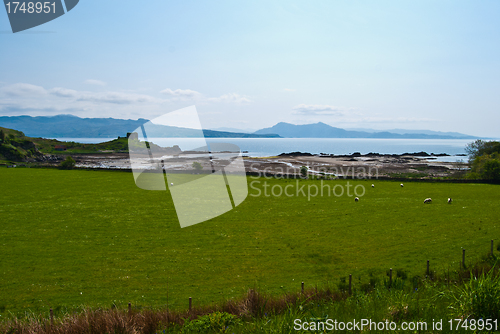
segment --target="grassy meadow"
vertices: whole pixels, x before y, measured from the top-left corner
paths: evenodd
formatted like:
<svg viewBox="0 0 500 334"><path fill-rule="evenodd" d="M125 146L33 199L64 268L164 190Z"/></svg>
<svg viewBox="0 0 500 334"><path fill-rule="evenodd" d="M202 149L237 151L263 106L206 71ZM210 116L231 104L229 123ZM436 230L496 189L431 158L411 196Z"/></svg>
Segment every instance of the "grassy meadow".
<svg viewBox="0 0 500 334"><path fill-rule="evenodd" d="M300 290L300 281L305 281L306 288L316 285L339 283L349 275L353 274L353 286L365 283L373 276L383 276L389 268L403 270L410 276L425 274L426 260L430 260L431 270L442 271L458 268L462 254L461 247L465 248L468 261L474 261L489 251L491 239L498 240L500 233L500 185L406 182L403 189L398 182L370 180L346 180L322 181L330 185L364 185L367 193L356 203L352 197L318 196L309 198L303 196L255 196L257 188L264 190L264 181L271 187L291 185L295 195L296 185L321 185L319 180L248 179L253 185L246 200L235 209L209 221L180 229L169 192L147 191L136 187L132 174L127 172L14 168L0 168L0 315L4 318L14 315L21 316L27 312L45 313L52 307L56 314L82 307L126 307L127 303L143 307L183 309L187 307L188 297L193 297L193 305L204 304L239 297L252 287L273 295ZM429 196L434 200L432 204L424 205L423 200ZM453 197L453 204L447 204L447 197Z"/></svg>

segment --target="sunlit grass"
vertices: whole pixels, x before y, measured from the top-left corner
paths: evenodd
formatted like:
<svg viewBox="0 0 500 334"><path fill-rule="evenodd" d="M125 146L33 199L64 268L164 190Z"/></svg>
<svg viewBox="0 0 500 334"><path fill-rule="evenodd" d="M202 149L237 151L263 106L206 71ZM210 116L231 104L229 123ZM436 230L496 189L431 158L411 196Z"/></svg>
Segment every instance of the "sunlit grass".
<svg viewBox="0 0 500 334"><path fill-rule="evenodd" d="M0 250L2 257L0 264L0 314L22 314L27 310L46 313L49 307L59 312L83 306L137 305L159 307L186 308L190 295L196 305L219 301L239 296L252 287L274 294L299 290L301 280L308 286L335 283L352 273L354 285L369 281L370 275L383 276L389 268L400 269L412 275L421 275L425 270L427 259L434 270L445 270L461 261L461 246L467 250L467 259L475 259L489 249L490 239L498 239L500 187L493 185L407 182L402 189L399 182L349 180L351 185L364 185L367 193L356 203L352 197L318 196L309 199L305 196L255 197L256 190L250 188L248 199L235 209L209 221L181 229L168 191L146 191L136 187L131 173L122 172L38 169L13 169L1 168L0 173ZM318 180L281 180L248 178L261 183L253 185L264 192L264 181L270 186L307 186L322 185ZM332 185L347 186L347 180L323 181ZM429 196L434 204L424 205L423 200ZM447 204L447 197L453 197L453 204Z"/></svg>

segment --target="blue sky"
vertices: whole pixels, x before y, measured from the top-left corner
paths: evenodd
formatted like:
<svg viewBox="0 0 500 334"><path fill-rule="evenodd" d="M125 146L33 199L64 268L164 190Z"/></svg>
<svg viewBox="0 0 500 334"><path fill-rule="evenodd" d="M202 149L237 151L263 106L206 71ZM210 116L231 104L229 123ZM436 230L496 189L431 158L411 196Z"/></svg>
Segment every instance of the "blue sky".
<svg viewBox="0 0 500 334"><path fill-rule="evenodd" d="M397 128L455 131L482 136L500 137L498 126L500 122L500 1L175 1L81 0L72 11L49 23L15 34L11 32L6 12L0 9L0 116L73 114L81 117L152 118L189 105L196 105L204 128L227 127L253 129L271 126L280 121L302 124L321 121L337 127L386 129Z"/></svg>

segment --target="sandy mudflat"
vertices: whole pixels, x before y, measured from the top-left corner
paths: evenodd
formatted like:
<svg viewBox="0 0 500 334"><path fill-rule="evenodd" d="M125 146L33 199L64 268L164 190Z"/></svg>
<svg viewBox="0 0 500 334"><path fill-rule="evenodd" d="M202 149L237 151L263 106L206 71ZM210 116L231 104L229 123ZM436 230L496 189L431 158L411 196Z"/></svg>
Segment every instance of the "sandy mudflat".
<svg viewBox="0 0 500 334"><path fill-rule="evenodd" d="M398 173L415 173L415 175L424 173L434 177L450 176L460 170L466 168L466 164L454 162L438 162L433 159L421 158L410 156L382 156L362 157L331 157L309 156L296 156L269 158L251 158L246 160L247 171L251 171L255 172L264 171L272 173L298 174L301 166L307 166L312 173L324 173L328 174L332 173L338 176L365 174L367 176L389 176Z"/></svg>
<svg viewBox="0 0 500 334"><path fill-rule="evenodd" d="M435 157L417 157L410 155L381 155L359 156L319 156L294 155L286 156L258 158L244 157L246 172L274 174L280 175L285 174L299 174L301 166L307 166L312 174L322 173L340 176L363 173L367 176L394 176L411 173L423 177L440 177L451 176L458 171L467 168L466 163L435 161ZM77 167L88 168L127 169L131 168L128 153L111 153L109 154L78 154L73 156L77 163ZM183 162L175 165L177 170L189 170L192 163L198 159L190 157ZM216 166L226 166L227 161L214 159L211 163ZM211 170L211 165L207 161L199 160L205 170Z"/></svg>

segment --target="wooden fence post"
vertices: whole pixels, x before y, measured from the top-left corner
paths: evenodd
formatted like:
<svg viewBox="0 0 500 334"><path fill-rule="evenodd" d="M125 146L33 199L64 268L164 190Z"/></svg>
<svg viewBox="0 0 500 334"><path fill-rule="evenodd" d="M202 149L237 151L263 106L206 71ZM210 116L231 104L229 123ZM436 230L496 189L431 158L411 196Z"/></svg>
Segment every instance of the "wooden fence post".
<svg viewBox="0 0 500 334"><path fill-rule="evenodd" d="M430 271L429 260L427 260L427 266L426 273L428 277L430 273Z"/></svg>
<svg viewBox="0 0 500 334"><path fill-rule="evenodd" d="M352 293L352 274L350 274L349 277L349 295L353 294Z"/></svg>
<svg viewBox="0 0 500 334"><path fill-rule="evenodd" d="M467 250L463 249L462 254L462 263L464 270L466 266L465 263L465 251Z"/></svg>
<svg viewBox="0 0 500 334"><path fill-rule="evenodd" d="M495 241L491 240L491 256L495 255L494 254L494 242Z"/></svg>
<svg viewBox="0 0 500 334"><path fill-rule="evenodd" d="M390 268L389 277L389 288L392 287L392 268Z"/></svg>
<svg viewBox="0 0 500 334"><path fill-rule="evenodd" d="M301 285L301 291L303 295L304 292L304 283L302 280Z"/></svg>
<svg viewBox="0 0 500 334"><path fill-rule="evenodd" d="M128 315L131 316L132 315L132 311L131 304L129 301L128 306Z"/></svg>
<svg viewBox="0 0 500 334"><path fill-rule="evenodd" d="M192 311L192 297L189 297L189 313L193 312Z"/></svg>
<svg viewBox="0 0 500 334"><path fill-rule="evenodd" d="M50 308L50 321L52 327L53 324L53 320L54 322L53 315L53 310L54 309Z"/></svg>

